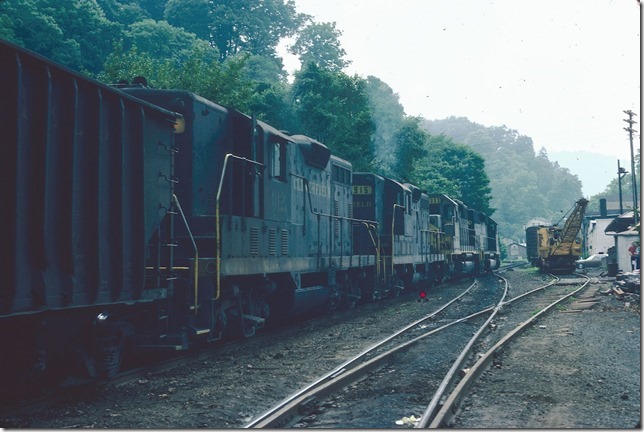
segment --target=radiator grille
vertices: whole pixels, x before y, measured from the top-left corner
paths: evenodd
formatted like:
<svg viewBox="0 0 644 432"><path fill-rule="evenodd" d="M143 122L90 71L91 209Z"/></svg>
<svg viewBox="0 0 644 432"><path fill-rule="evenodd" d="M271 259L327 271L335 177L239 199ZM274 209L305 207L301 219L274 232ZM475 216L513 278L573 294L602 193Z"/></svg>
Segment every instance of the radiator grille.
<svg viewBox="0 0 644 432"><path fill-rule="evenodd" d="M287 256L289 251L288 243L289 241L289 231L286 229L282 229L281 232L281 252L282 256Z"/></svg>
<svg viewBox="0 0 644 432"><path fill-rule="evenodd" d="M269 255L274 256L278 255L277 254L276 241L276 230L270 227L269 232Z"/></svg>
<svg viewBox="0 0 644 432"><path fill-rule="evenodd" d="M259 228L257 227L251 227L250 232L250 252L251 256L257 256L259 253Z"/></svg>
<svg viewBox="0 0 644 432"><path fill-rule="evenodd" d="M339 238L340 228L340 224L338 216L339 214L339 204L338 200L334 200L334 206L333 213L335 217L334 218L334 229L335 239Z"/></svg>

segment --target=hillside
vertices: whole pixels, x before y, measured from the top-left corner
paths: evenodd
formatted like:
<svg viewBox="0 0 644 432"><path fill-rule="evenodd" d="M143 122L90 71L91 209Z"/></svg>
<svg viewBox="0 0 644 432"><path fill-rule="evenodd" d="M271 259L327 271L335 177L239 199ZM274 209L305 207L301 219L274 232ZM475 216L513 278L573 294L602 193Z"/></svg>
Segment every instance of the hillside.
<svg viewBox="0 0 644 432"><path fill-rule="evenodd" d="M491 204L497 210L493 217L499 224L499 230L502 236L520 240L524 239L524 224L532 218L539 217L556 222L567 212L582 195L582 184L578 176L571 173L569 169L552 162L544 149L535 152L532 139L504 126L487 127L470 121L466 118L450 117L442 120L425 121L422 126L432 135L444 134L456 142L468 145L485 158L485 169L489 178L493 198Z"/></svg>
<svg viewBox="0 0 644 432"><path fill-rule="evenodd" d="M560 166L568 168L574 174L578 176L582 183L583 196L588 197L601 193L612 180L617 177L617 159L612 157L596 153L582 151L580 152L558 151L549 153L549 159L554 162L558 162ZM621 160L620 165L630 171L630 161L626 160Z"/></svg>

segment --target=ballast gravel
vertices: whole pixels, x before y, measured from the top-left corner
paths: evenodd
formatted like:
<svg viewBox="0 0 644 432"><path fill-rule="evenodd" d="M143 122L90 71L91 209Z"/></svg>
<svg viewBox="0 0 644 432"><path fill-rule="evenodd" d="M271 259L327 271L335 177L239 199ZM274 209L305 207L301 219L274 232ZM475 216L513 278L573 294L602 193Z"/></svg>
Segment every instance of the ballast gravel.
<svg viewBox="0 0 644 432"><path fill-rule="evenodd" d="M146 428L240 428L273 405L405 325L427 315L438 304L469 285L471 280L429 288L426 303L414 293L333 314L326 314L297 323L286 329L258 335L241 343L224 346L210 358L198 360L169 371L149 374L144 378L98 390L84 391L37 412L0 417L0 428L104 428L123 429ZM457 428L630 428L640 425L641 409L641 329L639 296L605 294L612 286L612 281L596 277L583 293L597 303L573 312L573 301L547 315L506 349L464 399L453 426ZM543 277L533 267L504 273L510 283L524 291L543 283ZM391 428L409 428L411 423L396 425L397 420L423 413L401 412L399 418L384 419Z"/></svg>

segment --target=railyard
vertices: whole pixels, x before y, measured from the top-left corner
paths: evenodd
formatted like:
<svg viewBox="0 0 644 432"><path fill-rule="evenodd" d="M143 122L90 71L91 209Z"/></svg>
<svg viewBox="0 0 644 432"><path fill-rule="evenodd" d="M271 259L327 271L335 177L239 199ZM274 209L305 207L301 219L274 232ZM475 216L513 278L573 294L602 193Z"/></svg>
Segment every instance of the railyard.
<svg viewBox="0 0 644 432"><path fill-rule="evenodd" d="M526 257L536 268L499 268L505 250L489 204L423 189L405 176L362 171L314 137L287 133L255 118L183 90L154 89L143 78L109 87L10 43L0 41L0 55L11 70L3 85L11 103L7 170L9 213L4 227L7 282L0 287L0 337L10 348L1 353L0 427L81 428L370 427L633 427L641 424L640 297L639 270L624 274L639 258L639 243L623 247L640 233L636 211L631 221L622 215L605 228L612 247L593 243L601 269L579 259L585 246L577 240L587 200L582 199L563 225L540 225ZM261 417L291 396L318 385L322 376L337 382L332 390L295 397L287 411L264 422ZM403 332L413 332L412 341L373 355L365 352ZM135 358L152 362L123 373ZM174 352L183 353L162 364Z"/></svg>
<svg viewBox="0 0 644 432"><path fill-rule="evenodd" d="M428 290L427 303L407 295L348 311L313 318L278 333L260 334L237 345L224 347L210 358L198 360L164 372L154 373L122 384L86 390L34 412L3 414L1 424L6 427L69 428L143 428L220 428L243 427L276 403L300 389L395 330L425 315L469 284L466 280L453 284L444 284ZM588 271L591 280L582 294L547 314L495 358L493 363L464 397L450 426L458 428L568 428L611 428L634 427L640 422L640 346L641 342L639 298L637 294L617 291L615 278L599 277L599 270ZM389 428L414 426L408 419L420 417L417 401L412 403L408 393L396 390L392 394L372 393L373 404L368 411L347 411L344 420L360 427L375 424ZM506 272L512 297L542 284L547 277L529 268ZM410 407L409 411L390 412L386 418L378 418L379 406L386 396ZM405 375L419 388L427 381L419 370L406 370ZM327 406L341 412L345 402L341 394ZM336 420L319 423L319 427L342 427ZM462 325L460 331L471 332L471 325ZM501 315L496 325L505 321ZM308 426L317 427L313 420Z"/></svg>

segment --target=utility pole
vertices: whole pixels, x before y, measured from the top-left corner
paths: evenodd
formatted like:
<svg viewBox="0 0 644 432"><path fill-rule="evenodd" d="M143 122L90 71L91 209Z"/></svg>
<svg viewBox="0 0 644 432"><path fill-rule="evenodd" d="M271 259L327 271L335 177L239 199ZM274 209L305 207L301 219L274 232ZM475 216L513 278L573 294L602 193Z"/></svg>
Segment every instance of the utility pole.
<svg viewBox="0 0 644 432"><path fill-rule="evenodd" d="M628 173L624 168L620 166L620 162L619 160L617 161L618 167L618 176L619 196L620 216L624 213L623 209L622 190L622 180L624 176Z"/></svg>
<svg viewBox="0 0 644 432"><path fill-rule="evenodd" d="M636 225L639 219L638 214L638 201L637 196L638 192L636 180L635 165L633 145L633 136L634 132L636 132L633 128L633 124L638 123L632 119L637 115L630 110L622 111L629 116L629 120L625 119L623 120L628 123L629 127L624 129L629 132L630 143L631 161L632 187L634 211L634 222Z"/></svg>

